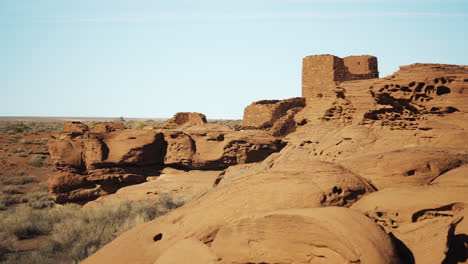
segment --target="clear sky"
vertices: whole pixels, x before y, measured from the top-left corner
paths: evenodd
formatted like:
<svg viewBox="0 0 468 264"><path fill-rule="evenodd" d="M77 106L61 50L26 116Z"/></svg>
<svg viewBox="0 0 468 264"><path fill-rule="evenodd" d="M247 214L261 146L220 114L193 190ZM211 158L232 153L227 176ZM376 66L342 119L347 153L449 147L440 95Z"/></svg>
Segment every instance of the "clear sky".
<svg viewBox="0 0 468 264"><path fill-rule="evenodd" d="M244 107L254 101L264 99L283 99L301 95L301 61L306 55L331 54L339 56L370 54L378 57L381 76L391 75L399 66L419 62L458 64L468 64L468 0L215 0L0 0L0 87L1 91L0 116L79 116L164 118L181 111L203 112L209 118L241 118Z"/></svg>

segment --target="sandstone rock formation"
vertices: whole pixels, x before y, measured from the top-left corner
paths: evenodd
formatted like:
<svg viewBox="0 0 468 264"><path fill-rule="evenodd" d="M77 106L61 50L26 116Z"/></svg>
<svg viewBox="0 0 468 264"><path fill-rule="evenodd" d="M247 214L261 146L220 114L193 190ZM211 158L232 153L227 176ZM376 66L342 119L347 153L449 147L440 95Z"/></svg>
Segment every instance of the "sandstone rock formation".
<svg viewBox="0 0 468 264"><path fill-rule="evenodd" d="M201 124L184 130L159 131L167 145L163 163L190 169L225 169L193 184L197 186L211 186L206 193L174 211L128 231L87 259L84 263L183 263L189 261L196 263L403 263L413 264L438 263L444 264L467 263L468 205L467 167L468 161L467 131L468 127L468 66L433 64L415 64L401 67L399 72L378 80L377 59L371 56L355 56L342 59L331 55L305 57L303 68L303 98L280 101L259 101L246 108L243 131L236 132L204 131ZM87 160L80 159L74 150L99 149L99 145L84 147L78 142L90 133L84 132L83 136L76 136L63 142L57 141L53 156L58 168L88 166ZM144 192L177 189L176 175L165 182L164 177L138 187ZM73 184L85 184L94 178L82 177L68 178L64 176L58 191L71 192ZM129 199L148 199L135 187L128 194ZM191 172L183 172L179 187L187 188L187 180ZM274 138L270 134L281 135L281 146L275 148ZM260 145L265 145L266 153L256 157ZM237 142L219 148L220 141Z"/></svg>
<svg viewBox="0 0 468 264"><path fill-rule="evenodd" d="M180 112L175 114L173 118L169 119L165 127L168 128L176 128L181 126L202 125L207 123L207 120L205 115L200 113L188 112Z"/></svg>
<svg viewBox="0 0 468 264"><path fill-rule="evenodd" d="M264 129L271 128L272 135L277 136L283 136L294 131L296 126L294 120L294 115L305 107L305 98L291 98L284 100L264 100L255 102L245 108L243 117L242 128Z"/></svg>
<svg viewBox="0 0 468 264"><path fill-rule="evenodd" d="M95 124L91 127L90 131L94 133L102 133L111 132L117 130L125 129L125 124L122 122L100 122Z"/></svg>
<svg viewBox="0 0 468 264"><path fill-rule="evenodd" d="M209 126L204 130L173 130L169 129L151 130L134 130L130 129L99 133L91 131L82 134L70 133L62 133L49 142L49 149L53 163L59 171L49 179L50 188L57 202L75 202L91 200L103 195L111 193L124 186L144 182L147 176L158 176L163 168L168 166L179 167L187 169L223 169L231 165L248 163L261 161L274 152L279 151L283 146L283 142L263 131L226 131L210 130Z"/></svg>
<svg viewBox="0 0 468 264"><path fill-rule="evenodd" d="M142 225L124 234L115 241L99 251L85 263L105 263L111 261L118 263L127 263L131 262L144 263L152 263L168 250L176 244L187 238L194 238L208 245L216 242L217 234L222 227L233 221L259 213L264 213L293 208L312 208L326 206L350 206L361 196L375 190L368 182L360 177L349 172L336 165L325 162L315 161L315 163L305 170L299 167L294 171L292 167L284 170L280 168L271 168L257 174L240 176L227 183L220 185L197 199L172 212L153 221ZM162 238L155 241L155 237ZM346 219L342 225L346 225ZM347 255L343 257L353 258ZM391 251L386 254L392 255ZM320 229L316 226L312 228Z"/></svg>

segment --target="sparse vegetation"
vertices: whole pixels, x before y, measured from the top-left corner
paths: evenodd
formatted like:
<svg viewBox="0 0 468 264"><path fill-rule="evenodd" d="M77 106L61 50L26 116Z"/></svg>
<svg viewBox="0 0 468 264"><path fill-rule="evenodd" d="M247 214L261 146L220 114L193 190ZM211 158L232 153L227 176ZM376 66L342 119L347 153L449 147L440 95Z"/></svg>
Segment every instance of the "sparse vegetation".
<svg viewBox="0 0 468 264"><path fill-rule="evenodd" d="M20 194L22 193L18 187L16 186L7 186L2 189L2 193L7 194Z"/></svg>
<svg viewBox="0 0 468 264"><path fill-rule="evenodd" d="M77 205L71 204L54 207L52 203L47 206L32 206L37 202L41 203L48 200L46 187L42 186L28 196L28 203L11 210L0 212L0 259L7 263L21 264L26 263L76 263L90 255L125 231L137 225L151 220L165 213L169 210L181 206L182 202L173 200L170 195L163 195L158 202L134 202L126 200L110 201L98 206L90 208L81 208ZM17 250L17 246L22 240L46 235L48 239L48 244L35 250L23 251Z"/></svg>
<svg viewBox="0 0 468 264"><path fill-rule="evenodd" d="M28 163L28 165L32 166L33 167L42 167L44 166L44 162L45 156L41 155L34 155Z"/></svg>
<svg viewBox="0 0 468 264"><path fill-rule="evenodd" d="M126 128L131 129L142 129L147 126L157 126L165 124L167 122L164 120L160 120L162 121L156 120L126 120L125 123Z"/></svg>
<svg viewBox="0 0 468 264"><path fill-rule="evenodd" d="M25 152L25 150L21 148L15 148L17 149L13 149L12 152L13 153L21 153Z"/></svg>
<svg viewBox="0 0 468 264"><path fill-rule="evenodd" d="M58 132L62 131L63 127L63 122L46 122L24 121L0 121L0 133L16 134L26 132L30 133L51 132Z"/></svg>
<svg viewBox="0 0 468 264"><path fill-rule="evenodd" d="M236 126L237 126L241 125L242 121L243 120L231 120L225 119L227 120L221 119L207 119L208 123L210 123L222 125L229 126L227 127L234 128Z"/></svg>
<svg viewBox="0 0 468 264"><path fill-rule="evenodd" d="M1 175L0 180L0 184L3 185L22 185L34 182L36 182L36 180L32 177L25 173L19 173L15 175Z"/></svg>

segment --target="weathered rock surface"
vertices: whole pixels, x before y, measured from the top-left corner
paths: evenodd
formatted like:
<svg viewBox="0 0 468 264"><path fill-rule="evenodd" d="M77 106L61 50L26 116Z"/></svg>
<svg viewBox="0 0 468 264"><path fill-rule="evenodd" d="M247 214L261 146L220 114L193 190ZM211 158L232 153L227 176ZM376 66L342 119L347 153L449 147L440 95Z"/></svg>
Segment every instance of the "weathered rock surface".
<svg viewBox="0 0 468 264"><path fill-rule="evenodd" d="M468 187L468 164L467 164L446 172L435 179L430 183L431 185L452 186L464 186Z"/></svg>
<svg viewBox="0 0 468 264"><path fill-rule="evenodd" d="M305 107L305 99L299 97L297 98L292 98L284 100L264 100L255 102L245 108L243 117L242 128L259 129L266 129L271 128L273 136L282 136L290 133L294 131L296 126L294 120L294 115Z"/></svg>
<svg viewBox="0 0 468 264"><path fill-rule="evenodd" d="M112 259L115 263L127 263L131 262L144 263L153 263L169 248L183 239L188 238L194 238L206 244L210 244L215 238L218 231L226 224L238 219L251 216L252 214L292 208L312 208L326 206L349 206L361 196L374 190L365 180L331 163L317 161L306 170L296 167L296 171L276 168L252 175L243 175L221 185L195 200L172 212L153 221L140 226L124 234L115 241L99 251L85 263L104 263ZM152 240L157 234L162 234L162 239L156 243Z"/></svg>
<svg viewBox="0 0 468 264"><path fill-rule="evenodd" d="M108 200L122 200L143 201L147 200L156 201L163 196L170 197L175 200L180 202L189 201L197 197L202 195L212 189L220 171L201 171L193 170L188 172L166 173L163 170L159 176L154 179L147 182L135 185L124 187L112 194L105 196L99 198L86 204L85 206L96 206Z"/></svg>
<svg viewBox="0 0 468 264"><path fill-rule="evenodd" d="M122 122L101 122L93 125L90 130L93 133L102 133L111 132L117 130L125 129L125 124Z"/></svg>
<svg viewBox="0 0 468 264"><path fill-rule="evenodd" d="M210 248L198 240L189 238L182 240L167 250L165 252L154 264L179 264L183 263L204 264L213 264L218 263L218 258L210 249Z"/></svg>
<svg viewBox="0 0 468 264"><path fill-rule="evenodd" d="M468 194L466 167L468 163L468 118L468 66L432 64L416 64L402 67L393 75L378 80L376 57L366 56L341 58L325 55L304 58L302 94L306 101L306 107L288 107L278 115L274 114L281 101L256 103L246 109L245 125L252 121L251 127L268 131L246 130L234 136L226 132L201 132L193 126L188 130L162 132L168 148L163 162L188 168L217 168L212 162L221 160L228 168L212 178L215 187L203 195L166 215L130 230L86 260L85 263L168 263L172 260L184 262L192 257L194 262L237 263L435 263L450 264L467 262ZM244 145L253 131L267 134L288 135L281 139L288 144L280 152L253 158L243 152L257 148ZM68 162L76 167L80 164L78 156L65 158L70 151L57 151L54 157L64 157L64 161L55 163L63 168ZM229 147L218 148L219 141L231 141L230 137L246 137L231 146L237 151L226 151ZM64 145L71 149L80 147L71 142ZM67 184L81 181L79 177Z"/></svg>
<svg viewBox="0 0 468 264"><path fill-rule="evenodd" d="M458 258L466 252L466 245L460 248L460 233L467 231L458 232L457 238L457 225L466 226L467 221L460 212L466 211L468 199L467 187L421 186L417 187L389 188L370 194L357 202L350 208L360 211L372 219L400 242L400 249L404 255L405 263L454 263L446 261L451 258Z"/></svg>
<svg viewBox="0 0 468 264"><path fill-rule="evenodd" d="M63 132L65 133L78 134L82 134L89 130L89 128L87 125L83 124L80 122L65 122L63 128Z"/></svg>
<svg viewBox="0 0 468 264"><path fill-rule="evenodd" d="M302 209L293 209L268 213L242 219L224 226L220 229L211 245L212 251L222 260L218 263L362 263L390 263L395 264L400 263L390 239L377 225L363 215L350 209L335 207L328 207L324 208Z"/></svg>
<svg viewBox="0 0 468 264"><path fill-rule="evenodd" d="M179 112L174 115L174 117L168 120L166 126L165 124L165 128L179 128L182 126L188 127L186 126L201 125L206 124L207 122L206 116L204 114L192 112Z"/></svg>
<svg viewBox="0 0 468 264"><path fill-rule="evenodd" d="M273 153L282 149L283 143L278 139L263 131L237 131L195 130L186 131L165 129L155 130L134 130L129 129L103 133L86 132L82 135L62 134L49 142L52 163L60 170L49 181L51 190L58 202L89 200L114 192L121 187L144 182L146 177L158 176L163 166L173 166L188 169L222 169L231 165L249 163L261 161ZM64 180L67 174L72 179ZM66 188L61 187L61 183L66 183Z"/></svg>

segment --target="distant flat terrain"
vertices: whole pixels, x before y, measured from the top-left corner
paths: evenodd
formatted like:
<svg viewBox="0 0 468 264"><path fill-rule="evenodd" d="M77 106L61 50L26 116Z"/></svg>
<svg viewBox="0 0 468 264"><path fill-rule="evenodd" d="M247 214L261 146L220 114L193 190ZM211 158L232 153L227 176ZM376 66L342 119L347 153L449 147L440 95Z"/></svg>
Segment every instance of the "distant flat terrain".
<svg viewBox="0 0 468 264"><path fill-rule="evenodd" d="M119 121L121 117L54 117L32 116L0 116L0 121L25 121L48 122L53 122L74 121ZM130 118L124 117L125 120L144 120L163 121L169 118Z"/></svg>

